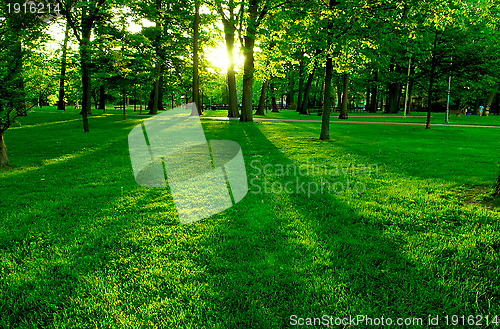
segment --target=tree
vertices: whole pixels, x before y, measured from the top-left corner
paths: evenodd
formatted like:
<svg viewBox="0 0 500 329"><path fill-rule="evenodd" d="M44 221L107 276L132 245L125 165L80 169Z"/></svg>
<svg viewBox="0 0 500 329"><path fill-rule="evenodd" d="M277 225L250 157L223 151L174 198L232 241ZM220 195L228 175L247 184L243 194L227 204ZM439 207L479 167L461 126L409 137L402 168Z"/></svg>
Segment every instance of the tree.
<svg viewBox="0 0 500 329"><path fill-rule="evenodd" d="M60 3L67 22L72 29L75 36L79 43L82 89L82 105L81 112L84 132L89 132L88 115L91 111L91 82L89 69L90 55L89 49L90 41L95 22L105 15L104 14L106 0L91 0L76 2L69 0L57 0Z"/></svg>
<svg viewBox="0 0 500 329"><path fill-rule="evenodd" d="M0 51L0 82L1 80L0 89L0 167L10 166L7 154L7 149L4 139L4 134L11 126L18 116L26 115L27 111L25 102L26 98L25 82L23 76L23 67L28 50L32 50L38 47L46 41L46 36L43 32L43 22L35 15L25 15L21 12L16 14L7 12L7 1L2 0L0 3Z"/></svg>
<svg viewBox="0 0 500 329"><path fill-rule="evenodd" d="M198 112L198 115L201 115L202 111L200 100L199 81L199 73L198 68L199 64L198 53L199 26L200 20L199 13L200 9L200 5L199 0L195 0L195 14L193 24L193 74L192 95L193 101Z"/></svg>
<svg viewBox="0 0 500 329"><path fill-rule="evenodd" d="M220 0L216 0L210 4L214 6L222 21L224 28L224 34L228 60L227 78L228 92L228 117L239 117L238 102L236 88L236 80L234 66L234 50L236 26L242 18L244 8L244 4L240 5L239 13L236 13L236 9L237 5L234 0L229 0L225 3Z"/></svg>
<svg viewBox="0 0 500 329"><path fill-rule="evenodd" d="M65 111L65 100L64 102L65 94L65 88L64 88L66 76L67 56L67 46L69 38L69 33L70 29L69 24L65 23L65 34L62 49L61 66L59 82L59 95L57 106L57 110L61 110Z"/></svg>

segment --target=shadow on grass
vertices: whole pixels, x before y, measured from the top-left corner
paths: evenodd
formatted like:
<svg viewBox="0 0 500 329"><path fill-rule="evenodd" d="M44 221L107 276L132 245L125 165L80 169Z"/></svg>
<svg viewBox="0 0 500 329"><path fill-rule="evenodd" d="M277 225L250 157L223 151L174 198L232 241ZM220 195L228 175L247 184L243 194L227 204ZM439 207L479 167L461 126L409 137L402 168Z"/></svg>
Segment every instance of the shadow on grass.
<svg viewBox="0 0 500 329"><path fill-rule="evenodd" d="M425 317L429 314L464 314L474 296L456 296L456 287L444 285L427 263L409 254L404 235L395 235L391 230L391 217L386 221L362 211L369 198L329 194L302 194L250 193L235 206L219 214L192 224L179 226L169 189L147 189L136 185L129 162L126 129L134 123L107 119L95 121L99 130L74 145L47 153L46 159L56 158L88 143L96 147L94 152L6 179L10 186L22 186L23 195L1 193L0 202L9 214L0 224L4 234L0 239L2 278L0 282L0 311L4 327L15 324L30 323L19 327L86 327L97 326L122 327L197 328L201 325L216 328L288 328L291 314L301 317L340 316L364 314L374 317ZM247 124L230 122L205 123L207 138L236 140L242 148L247 165L247 176L251 181L256 175L248 164L255 158L263 164L301 164L312 141L298 143L279 130L271 138L264 123ZM315 147L318 156L332 151L332 143L318 143ZM295 180L295 176L268 177L270 182ZM318 177L299 176L300 182L318 181ZM438 250L443 257L453 256L454 250ZM72 134L63 134L54 139L63 141ZM416 229L417 223L408 222L406 229ZM37 139L31 147L35 148L46 141ZM116 141L102 145L102 139L111 139ZM44 186L38 180L44 176Z"/></svg>
<svg viewBox="0 0 500 329"><path fill-rule="evenodd" d="M372 317L407 317L422 316L427 322L427 314L436 314L451 311L451 303L442 297L453 293L453 289L439 284L430 271L420 264L409 260L404 253L400 242L385 236L386 227L372 218L363 216L333 194L313 194L309 198L303 194L249 194L239 204L226 211L228 220L222 220L212 236L202 242L213 256L204 274L210 281L212 299L207 317L216 320L215 327L234 328L246 327L261 328L278 328L290 326L290 315L302 317L320 317L324 314L341 317L359 314L365 314ZM233 131L238 137L248 164L249 155L261 155L261 163L288 164L293 162L270 142L256 125L240 125L241 132ZM269 182L291 179L296 177L269 177ZM315 178L303 176L298 179L306 184Z"/></svg>

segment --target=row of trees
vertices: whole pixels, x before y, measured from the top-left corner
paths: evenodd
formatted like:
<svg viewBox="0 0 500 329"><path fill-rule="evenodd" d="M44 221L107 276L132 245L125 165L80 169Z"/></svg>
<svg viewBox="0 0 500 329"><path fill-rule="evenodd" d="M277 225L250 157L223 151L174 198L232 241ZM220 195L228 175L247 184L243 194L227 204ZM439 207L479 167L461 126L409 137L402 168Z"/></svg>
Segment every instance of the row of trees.
<svg viewBox="0 0 500 329"><path fill-rule="evenodd" d="M194 101L201 111L200 90L225 91L229 117L238 117L245 122L253 121L254 105L259 104L257 113L262 114L265 96L268 91L274 105L281 95L286 95L286 105L305 115L311 104L321 107L322 123L320 139L328 139L330 111L334 105L340 108L340 119L348 118L348 102L358 105L362 98L368 112L375 112L380 108L390 113L396 113L402 109L410 113L413 98L420 99L427 110L427 128L430 128L430 112L447 93L449 77L453 78L452 97L454 107L485 105L498 112L498 98L499 74L498 69L499 9L494 0L353 0L349 1L333 0L204 0L177 1L169 0L138 1L104 0L57 0L63 19L51 24L61 23L66 32L56 64L43 65L43 44L47 39L43 32L47 25L33 15L7 13L4 5L0 14L2 60L10 64L0 71L2 81L10 81L0 89L0 137L16 117L26 112L26 95L37 95L37 105L49 97L47 90L58 88L58 107L63 110L68 89L81 93L82 114L84 131L89 131L88 116L91 112L92 97L97 107L104 109L106 96L113 92L124 97L131 85L136 99L148 98L147 109L152 115L163 109L164 100L179 94ZM203 51L214 46L217 35L215 22L220 22L229 62L224 82L209 65ZM154 24L137 33L127 32L128 22L146 19ZM244 58L242 77L235 69L233 54L239 45ZM4 143L0 142L1 165L7 164ZM67 48L72 39L78 43L78 53L73 53ZM75 83L75 74L79 74L79 83Z"/></svg>

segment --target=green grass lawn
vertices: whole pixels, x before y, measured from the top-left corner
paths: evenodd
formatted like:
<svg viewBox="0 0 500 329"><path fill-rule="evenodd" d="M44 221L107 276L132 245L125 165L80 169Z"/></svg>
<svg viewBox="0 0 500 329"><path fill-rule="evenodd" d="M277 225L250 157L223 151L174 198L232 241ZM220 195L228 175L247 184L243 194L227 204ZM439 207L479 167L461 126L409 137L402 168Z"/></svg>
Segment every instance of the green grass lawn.
<svg viewBox="0 0 500 329"><path fill-rule="evenodd" d="M83 134L81 119L74 109L61 114L50 109L31 113L4 134L12 167L0 170L0 328L275 328L290 327L290 317L353 316L423 318L425 324L429 315L440 315L442 328L445 315L495 315L500 314L500 237L498 208L482 206L498 173L500 143L497 129L435 126L428 131L419 126L396 126L331 124L331 141L319 142L319 123L202 121L207 139L234 140L240 144L245 160L250 191L245 198L232 208L203 220L180 227L170 191L136 185L130 164L127 135L144 118L129 112L127 120L122 120L118 111L90 117L90 133ZM307 187L324 186L323 193L302 190L280 194L278 188L290 181ZM328 193L327 186L346 186L348 180L365 193ZM308 163L319 170L302 173L278 173L280 165L296 168ZM362 168L370 164L373 171L363 175ZM280 117L293 118L298 114L284 112ZM261 172L267 164L268 176ZM264 193L264 183L272 188Z"/></svg>
<svg viewBox="0 0 500 329"><path fill-rule="evenodd" d="M402 113L396 114L387 114L380 111L374 114L363 112L348 113L349 117L348 121L360 121L383 122L417 123L426 124L426 113L422 112L415 112L405 118ZM500 116L492 115L487 117L474 115L464 116L465 115L457 116L452 113L449 117L449 124L468 125L491 125L500 126ZM258 118L287 119L300 120L321 120L321 116L318 116L317 113L312 113L308 115L300 115L297 111L284 110L280 110L279 114L268 111L265 116L256 115L253 117ZM432 113L431 120L431 124L443 124L445 119L445 113L438 112L440 113ZM220 111L205 111L203 115L213 117L227 117L227 111ZM338 111L331 114L331 121L343 121L338 119Z"/></svg>

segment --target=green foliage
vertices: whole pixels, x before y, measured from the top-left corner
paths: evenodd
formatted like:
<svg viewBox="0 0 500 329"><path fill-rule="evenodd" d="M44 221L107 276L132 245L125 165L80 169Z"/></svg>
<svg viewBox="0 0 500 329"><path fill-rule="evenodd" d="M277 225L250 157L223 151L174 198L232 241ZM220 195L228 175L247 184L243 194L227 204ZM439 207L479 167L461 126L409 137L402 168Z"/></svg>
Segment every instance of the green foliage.
<svg viewBox="0 0 500 329"><path fill-rule="evenodd" d="M0 5L0 81L2 82L0 86L0 131L2 132L9 128L16 116L24 114L26 110L25 105L26 92L25 87L25 79L23 66L28 51L38 46L46 37L42 32L42 28L43 22L38 19L35 15L25 14L21 12L17 14L8 12L7 1L1 0Z"/></svg>

